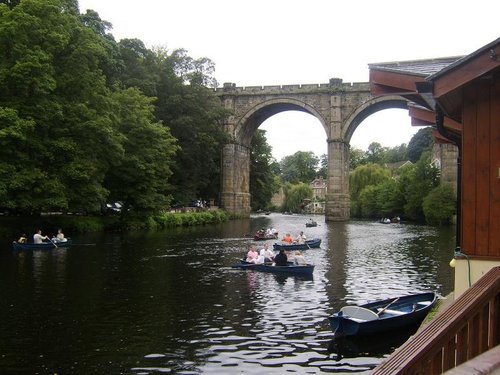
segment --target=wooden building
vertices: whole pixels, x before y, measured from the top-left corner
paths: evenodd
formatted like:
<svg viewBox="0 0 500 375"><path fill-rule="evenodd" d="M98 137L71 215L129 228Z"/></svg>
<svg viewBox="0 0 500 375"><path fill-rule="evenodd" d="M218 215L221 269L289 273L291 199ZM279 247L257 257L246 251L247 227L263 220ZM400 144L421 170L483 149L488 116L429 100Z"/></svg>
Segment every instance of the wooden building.
<svg viewBox="0 0 500 375"><path fill-rule="evenodd" d="M455 301L416 334L373 371L373 375L418 374L498 374L500 367L500 139L500 38L466 56L458 58L436 59L421 61L374 64L370 65L370 80L372 93L376 95L399 94L412 102L409 111L414 125L431 125L435 127L435 138L441 142L454 144L458 150L457 197L457 222L456 249L449 249L455 269Z"/></svg>
<svg viewBox="0 0 500 375"><path fill-rule="evenodd" d="M435 138L440 142L454 144L458 148L457 207L457 238L456 249L450 249L450 258L454 257L455 273L455 299L459 296L492 267L500 265L500 37L467 56L387 63L369 64L371 91L373 95L401 95L410 101L409 110L413 125L431 125L435 127Z"/></svg>

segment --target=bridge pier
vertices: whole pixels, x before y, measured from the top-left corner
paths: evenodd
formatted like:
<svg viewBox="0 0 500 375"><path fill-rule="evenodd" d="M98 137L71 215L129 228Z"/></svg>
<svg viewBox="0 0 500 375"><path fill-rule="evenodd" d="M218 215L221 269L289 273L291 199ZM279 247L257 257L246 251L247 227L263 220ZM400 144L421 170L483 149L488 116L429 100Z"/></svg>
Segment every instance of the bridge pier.
<svg viewBox="0 0 500 375"><path fill-rule="evenodd" d="M328 140L328 184L326 197L325 218L326 221L347 221L350 217L349 173L349 147L343 139Z"/></svg>
<svg viewBox="0 0 500 375"><path fill-rule="evenodd" d="M249 183L250 161L250 150L248 147L234 143L229 143L224 146L222 160L222 175L220 199L220 206L232 214L245 217L250 216L250 202Z"/></svg>

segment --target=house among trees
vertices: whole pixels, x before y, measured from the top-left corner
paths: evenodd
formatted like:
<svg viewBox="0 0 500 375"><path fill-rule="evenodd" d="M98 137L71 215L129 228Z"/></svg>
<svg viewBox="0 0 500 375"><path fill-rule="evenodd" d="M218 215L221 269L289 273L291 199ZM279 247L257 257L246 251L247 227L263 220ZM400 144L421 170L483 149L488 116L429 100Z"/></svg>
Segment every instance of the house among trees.
<svg viewBox="0 0 500 375"><path fill-rule="evenodd" d="M311 201L307 205L304 210L309 213L321 214L325 214L325 200L327 191L327 187L326 180L322 176L318 176L309 184L313 192L313 197Z"/></svg>
<svg viewBox="0 0 500 375"><path fill-rule="evenodd" d="M321 200L325 200L327 191L327 186L326 182L322 176L319 176L314 179L310 184L311 187L313 191L313 199Z"/></svg>
<svg viewBox="0 0 500 375"><path fill-rule="evenodd" d="M409 100L409 111L413 124L427 124L435 127L434 137L441 143L456 148L458 165L456 184L457 198L457 216L456 249L450 249L451 264L455 270L455 303L438 316L421 334L414 337L374 371L374 374L425 373L440 374L467 361L476 362L454 373L498 373L500 342L499 318L500 284L500 38L463 57L403 62L370 64L370 82L372 95L399 95ZM479 372L479 367L490 364L489 370Z"/></svg>

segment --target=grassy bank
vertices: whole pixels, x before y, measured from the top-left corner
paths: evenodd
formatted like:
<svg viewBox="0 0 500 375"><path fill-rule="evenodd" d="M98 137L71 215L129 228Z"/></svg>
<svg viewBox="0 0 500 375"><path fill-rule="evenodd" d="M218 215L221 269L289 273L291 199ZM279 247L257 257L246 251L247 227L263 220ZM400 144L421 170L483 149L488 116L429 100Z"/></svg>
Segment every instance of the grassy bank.
<svg viewBox="0 0 500 375"><path fill-rule="evenodd" d="M161 229L185 226L203 225L224 222L234 218L223 210L209 210L211 211L187 212L177 213L169 212L147 218L123 218L119 216L91 216L69 215L47 215L23 217L19 216L4 216L0 217L0 237L5 238L18 238L22 232L30 236L39 228L42 229L43 233L50 236L56 233L58 228L63 228L66 233L84 233L106 231L138 230L147 229Z"/></svg>

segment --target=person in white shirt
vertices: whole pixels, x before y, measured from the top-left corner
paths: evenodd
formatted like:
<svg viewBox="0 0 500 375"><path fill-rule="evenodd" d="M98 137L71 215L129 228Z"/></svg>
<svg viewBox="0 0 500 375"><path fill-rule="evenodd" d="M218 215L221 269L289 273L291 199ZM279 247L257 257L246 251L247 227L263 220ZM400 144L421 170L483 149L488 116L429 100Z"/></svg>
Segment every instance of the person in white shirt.
<svg viewBox="0 0 500 375"><path fill-rule="evenodd" d="M306 236L304 234L302 230L295 240L295 243L300 244L304 244L306 240Z"/></svg>
<svg viewBox="0 0 500 375"><path fill-rule="evenodd" d="M273 262L274 260L274 253L273 251L269 249L269 247L268 243L265 243L263 248L260 251L260 255L264 257L265 258L265 262Z"/></svg>
<svg viewBox="0 0 500 375"><path fill-rule="evenodd" d="M39 228L36 233L35 233L33 237L33 241L35 244L39 244L43 242L43 241L48 239L48 237L41 234L42 232Z"/></svg>

